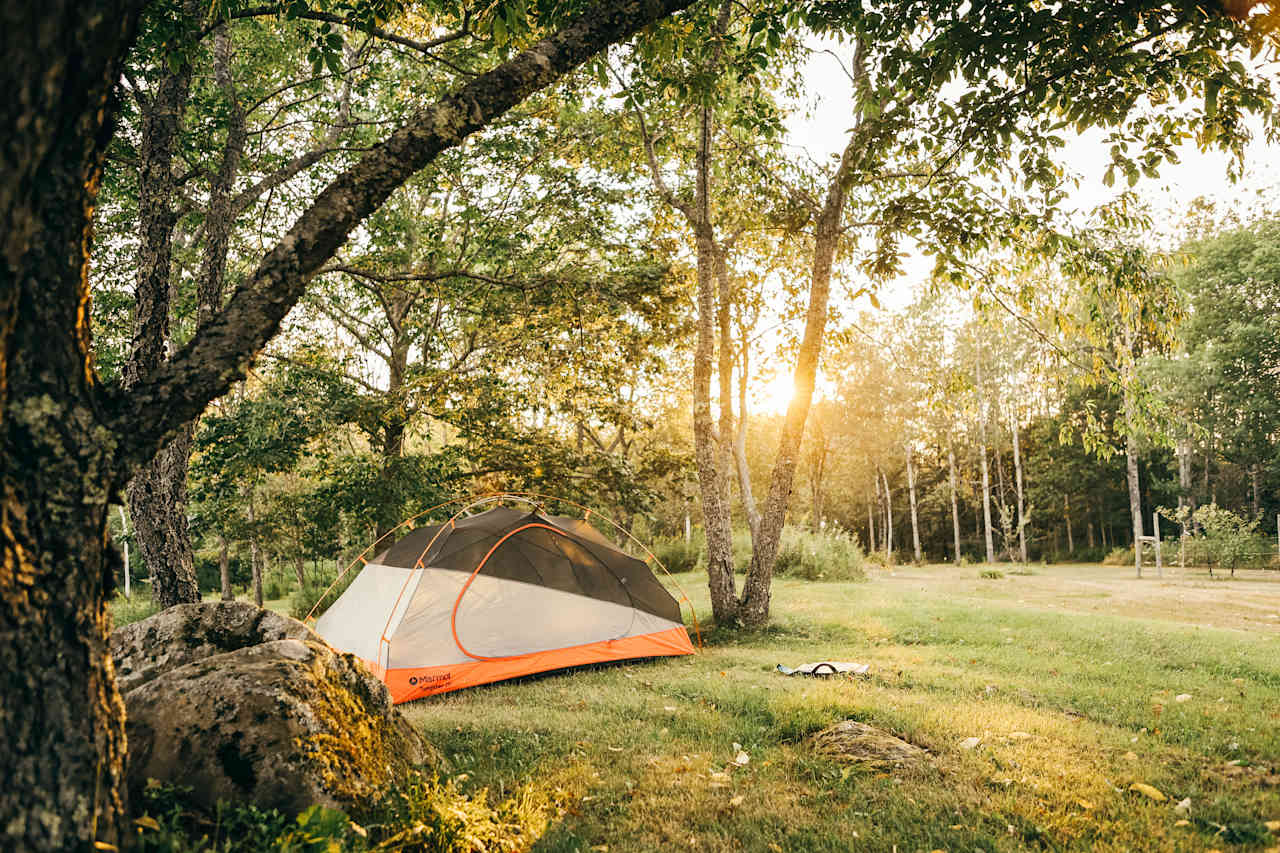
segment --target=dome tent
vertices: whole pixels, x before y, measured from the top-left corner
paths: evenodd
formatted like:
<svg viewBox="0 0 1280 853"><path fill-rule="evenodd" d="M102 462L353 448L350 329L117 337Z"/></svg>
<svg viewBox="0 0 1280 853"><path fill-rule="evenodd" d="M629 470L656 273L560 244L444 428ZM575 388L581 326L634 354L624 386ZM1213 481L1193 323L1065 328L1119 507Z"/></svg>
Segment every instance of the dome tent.
<svg viewBox="0 0 1280 853"><path fill-rule="evenodd" d="M586 520L496 506L472 516L456 515L446 523L415 528L365 565L357 577L316 623L316 630L332 647L358 655L387 685L395 703L475 685L590 663L693 653L677 603L643 562L621 551Z"/></svg>

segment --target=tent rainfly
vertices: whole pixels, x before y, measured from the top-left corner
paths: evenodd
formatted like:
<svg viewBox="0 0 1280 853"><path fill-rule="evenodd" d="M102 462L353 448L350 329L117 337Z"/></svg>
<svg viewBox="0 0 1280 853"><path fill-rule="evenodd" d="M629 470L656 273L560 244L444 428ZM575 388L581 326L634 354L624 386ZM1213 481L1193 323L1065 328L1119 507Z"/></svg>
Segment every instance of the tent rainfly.
<svg viewBox="0 0 1280 853"><path fill-rule="evenodd" d="M315 629L332 647L359 656L387 684L394 703L529 674L600 662L693 653L677 603L643 562L624 553L585 520L497 507L469 517L456 517L443 525L424 526L412 531L368 563L336 602L319 618Z"/></svg>

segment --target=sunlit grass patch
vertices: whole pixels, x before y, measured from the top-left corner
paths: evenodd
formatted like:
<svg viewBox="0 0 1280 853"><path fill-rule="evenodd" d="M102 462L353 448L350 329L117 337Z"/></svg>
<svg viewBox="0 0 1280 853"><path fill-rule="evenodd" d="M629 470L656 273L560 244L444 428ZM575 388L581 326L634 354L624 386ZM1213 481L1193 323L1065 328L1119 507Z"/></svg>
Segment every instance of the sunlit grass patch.
<svg viewBox="0 0 1280 853"><path fill-rule="evenodd" d="M706 850L1136 850L1262 849L1277 842L1264 823L1280 817L1280 677L1278 637L1107 613L1065 612L1049 592L1053 574L1008 578L1016 596L1039 597L1035 606L984 592L975 576L956 580L949 567L925 567L917 574L863 583L822 583L780 578L775 589L775 624L759 632L705 631L709 646L695 657L600 668L466 691L403 707L444 754L464 789L508 796L525 789L569 791L568 803L533 849L547 851L702 849ZM868 722L929 751L930 759L920 770L886 772L819 756L808 747L811 734L844 718ZM782 677L773 666L824 659L869 662L869 676L826 680ZM700 611L709 609L698 577L678 577ZM1161 803L1130 787L1149 784L1166 796ZM1174 810L1184 797L1192 799L1189 813Z"/></svg>

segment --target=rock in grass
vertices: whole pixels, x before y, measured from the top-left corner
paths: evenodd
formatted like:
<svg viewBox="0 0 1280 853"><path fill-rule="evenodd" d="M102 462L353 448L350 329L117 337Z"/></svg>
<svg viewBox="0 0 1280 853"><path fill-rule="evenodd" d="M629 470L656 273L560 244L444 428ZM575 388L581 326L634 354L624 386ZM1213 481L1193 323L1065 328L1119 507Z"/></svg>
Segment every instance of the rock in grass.
<svg viewBox="0 0 1280 853"><path fill-rule="evenodd" d="M211 656L280 639L299 639L323 644L323 640L301 622L243 601L207 602L178 605L114 631L109 639L119 688L125 693L173 669Z"/></svg>
<svg viewBox="0 0 1280 853"><path fill-rule="evenodd" d="M391 703L385 687L354 657L333 651L298 623L284 628L304 635L254 644L153 671L145 681L124 693L129 749L127 779L135 796L150 778L191 788L192 805L211 811L219 800L251 802L260 807L296 813L314 804L347 809L378 799L392 783L428 757L428 747ZM190 638L189 650L156 650L156 658L171 662L196 655L191 649L218 645L218 636L210 637L201 626L242 623L230 613L211 614L189 609L186 614L158 613L165 622L164 634L172 644ZM294 621L272 615L262 617L259 627L238 635L247 638L275 619ZM227 608L223 603L211 603L187 608ZM185 614L193 624L185 631L178 623Z"/></svg>
<svg viewBox="0 0 1280 853"><path fill-rule="evenodd" d="M842 760L868 763L874 765L913 765L923 762L927 755L926 751L873 726L847 719L813 735L812 742L815 752Z"/></svg>

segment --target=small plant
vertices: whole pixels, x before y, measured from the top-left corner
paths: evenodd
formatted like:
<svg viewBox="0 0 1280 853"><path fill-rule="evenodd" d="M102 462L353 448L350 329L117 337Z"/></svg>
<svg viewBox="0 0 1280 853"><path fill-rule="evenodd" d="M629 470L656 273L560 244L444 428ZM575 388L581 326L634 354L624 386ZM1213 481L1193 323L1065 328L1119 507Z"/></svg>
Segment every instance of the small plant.
<svg viewBox="0 0 1280 853"><path fill-rule="evenodd" d="M687 542L681 537L657 542L651 547L656 558L672 573L683 573L693 571L697 568L702 558L704 547L698 537L693 537Z"/></svg>
<svg viewBox="0 0 1280 853"><path fill-rule="evenodd" d="M1005 578L1005 574L1003 571L995 569L987 569L980 571L979 578L996 580Z"/></svg>
<svg viewBox="0 0 1280 853"><path fill-rule="evenodd" d="M134 592L131 598L127 600L122 594L118 594L110 603L110 611L114 628L118 628L144 619L158 612L159 608L153 601L148 591L140 590Z"/></svg>

